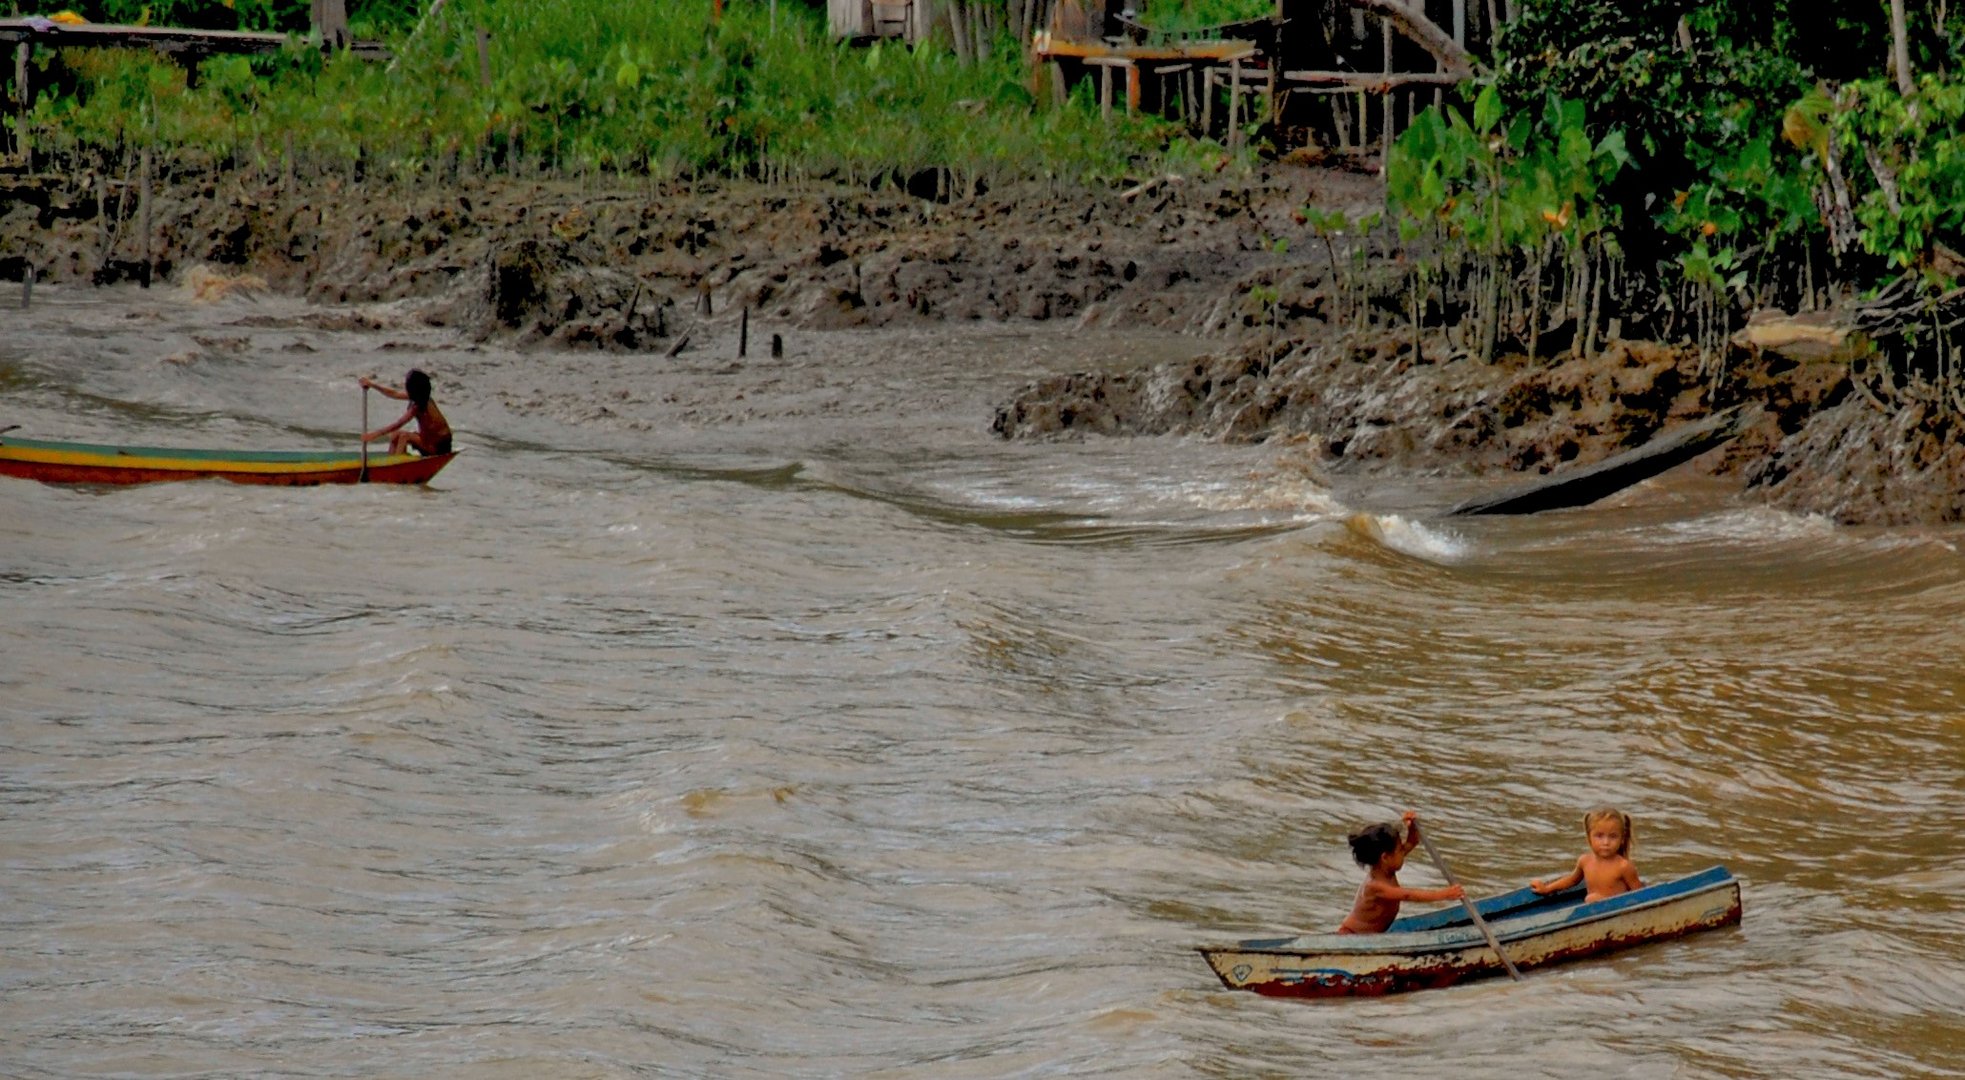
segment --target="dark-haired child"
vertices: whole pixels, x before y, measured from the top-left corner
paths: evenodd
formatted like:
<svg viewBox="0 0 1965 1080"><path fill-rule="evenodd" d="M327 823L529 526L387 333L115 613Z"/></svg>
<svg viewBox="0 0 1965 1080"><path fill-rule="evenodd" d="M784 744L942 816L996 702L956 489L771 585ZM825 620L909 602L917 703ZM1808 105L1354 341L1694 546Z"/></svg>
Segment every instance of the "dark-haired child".
<svg viewBox="0 0 1965 1080"><path fill-rule="evenodd" d="M1396 877L1408 854L1420 843L1416 812L1407 810L1398 824L1386 822L1367 826L1351 834L1349 842L1357 862L1368 869L1367 878L1360 887L1352 910L1337 930L1339 934L1383 932L1396 920L1403 900L1429 902L1459 900L1464 896L1464 889L1458 884L1436 889L1412 889L1400 885Z"/></svg>
<svg viewBox="0 0 1965 1080"><path fill-rule="evenodd" d="M412 447L425 457L450 453L452 444L451 428L431 398L431 378L420 369L411 369L407 374L403 389L397 389L375 381L373 376L360 377L360 384L366 389L374 389L390 398L409 401L410 405L401 417L387 426L362 434L362 442L369 442L387 435L391 436L389 454L398 455ZM414 432L401 430L413 420L417 426Z"/></svg>

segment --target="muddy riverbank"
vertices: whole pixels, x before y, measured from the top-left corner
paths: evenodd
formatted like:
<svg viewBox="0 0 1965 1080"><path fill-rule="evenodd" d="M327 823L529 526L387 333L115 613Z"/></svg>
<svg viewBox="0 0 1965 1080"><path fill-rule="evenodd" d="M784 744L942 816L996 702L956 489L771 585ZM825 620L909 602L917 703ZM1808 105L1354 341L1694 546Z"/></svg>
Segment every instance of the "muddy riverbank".
<svg viewBox="0 0 1965 1080"><path fill-rule="evenodd" d="M1205 338L1208 355L1147 365L1088 356L1083 371L1032 383L976 422L1012 439L1174 433L1229 440L1311 439L1330 468L1464 475L1471 486L1516 484L1524 474L1599 459L1680 423L1744 401L1764 405L1762 419L1742 438L1690 466L1737 481L1745 498L1848 523L1901 524L1965 521L1965 442L1958 417L1858 366L1744 350L1719 358L1665 343L1614 340L1587 358L1468 360L1436 333L1415 340L1389 316L1380 328L1360 327L1329 293L1326 256L1294 212L1305 205L1369 214L1381 201L1374 178L1337 170L1278 168L1255 178L1167 180L1099 193L1028 188L949 198L929 182L866 191L829 187L620 187L485 180L411 186L333 177L297 180L203 173L166 177L148 210L152 272L164 281L246 282L323 304L322 318L451 328L466 339L518 343L577 366L580 352L646 354L650 363L671 363L714 342L759 378L792 378L768 365L804 331L965 321L1070 320L1080 325L1147 327ZM119 177L77 176L0 184L0 276L19 277L31 263L42 281L113 283L142 274L144 209ZM679 401L647 400L624 422L621 400L565 410L600 422L658 426ZM1377 246L1368 262L1395 263L1384 237L1345 240ZM729 380L730 407L757 381ZM692 418L715 417L718 403L694 401ZM892 377L905 380L909 356L898 352Z"/></svg>

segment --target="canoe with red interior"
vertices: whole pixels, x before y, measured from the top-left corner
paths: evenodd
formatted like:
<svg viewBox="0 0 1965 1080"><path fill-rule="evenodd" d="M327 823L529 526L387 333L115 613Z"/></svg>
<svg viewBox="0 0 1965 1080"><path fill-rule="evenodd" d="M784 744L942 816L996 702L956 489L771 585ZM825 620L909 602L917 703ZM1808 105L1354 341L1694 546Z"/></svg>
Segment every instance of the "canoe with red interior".
<svg viewBox="0 0 1965 1080"><path fill-rule="evenodd" d="M240 483L300 486L322 484L383 483L418 484L427 482L456 456L456 452L427 456L368 453L365 466L360 451L231 451L122 446L26 439L0 435L0 474L53 483L132 484L216 477Z"/></svg>

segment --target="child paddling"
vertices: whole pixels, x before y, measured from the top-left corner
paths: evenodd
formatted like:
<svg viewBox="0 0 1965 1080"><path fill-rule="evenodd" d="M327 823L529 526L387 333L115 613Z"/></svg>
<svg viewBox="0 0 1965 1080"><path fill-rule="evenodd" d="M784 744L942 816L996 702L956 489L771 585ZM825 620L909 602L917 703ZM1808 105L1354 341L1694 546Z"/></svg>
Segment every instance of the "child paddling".
<svg viewBox="0 0 1965 1080"><path fill-rule="evenodd" d="M1415 889L1401 886L1396 878L1407 856L1420 842L1416 811L1407 810L1398 824L1383 822L1367 826L1351 834L1349 841L1355 860L1369 872L1360 887L1352 910L1337 930L1340 934L1381 933L1397 919L1402 902L1409 900L1427 902L1458 900L1464 897L1464 889L1457 884L1437 889Z"/></svg>
<svg viewBox="0 0 1965 1080"><path fill-rule="evenodd" d="M359 383L365 389L374 389L390 398L409 401L410 405L396 421L382 428L362 434L364 444L389 434L391 455L401 454L412 447L425 457L447 454L451 451L452 435L449 425L432 399L430 377L420 369L411 369L406 376L404 388L398 389L377 382L370 376L361 377ZM401 430L413 420L417 426L414 432Z"/></svg>

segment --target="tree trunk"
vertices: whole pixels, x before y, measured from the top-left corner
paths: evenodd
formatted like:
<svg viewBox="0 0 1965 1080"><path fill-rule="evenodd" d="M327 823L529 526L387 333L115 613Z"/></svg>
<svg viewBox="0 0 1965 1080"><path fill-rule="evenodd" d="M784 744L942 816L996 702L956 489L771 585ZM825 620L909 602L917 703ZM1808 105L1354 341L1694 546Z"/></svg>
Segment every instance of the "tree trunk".
<svg viewBox="0 0 1965 1080"><path fill-rule="evenodd" d="M1910 72L1907 42L1906 0L1891 0L1891 20L1893 44L1892 61L1899 93L1907 98L1914 92L1914 86Z"/></svg>
<svg viewBox="0 0 1965 1080"><path fill-rule="evenodd" d="M968 40L965 6L964 0L948 0L946 8L955 53L959 61L968 62L974 60L974 54Z"/></svg>

